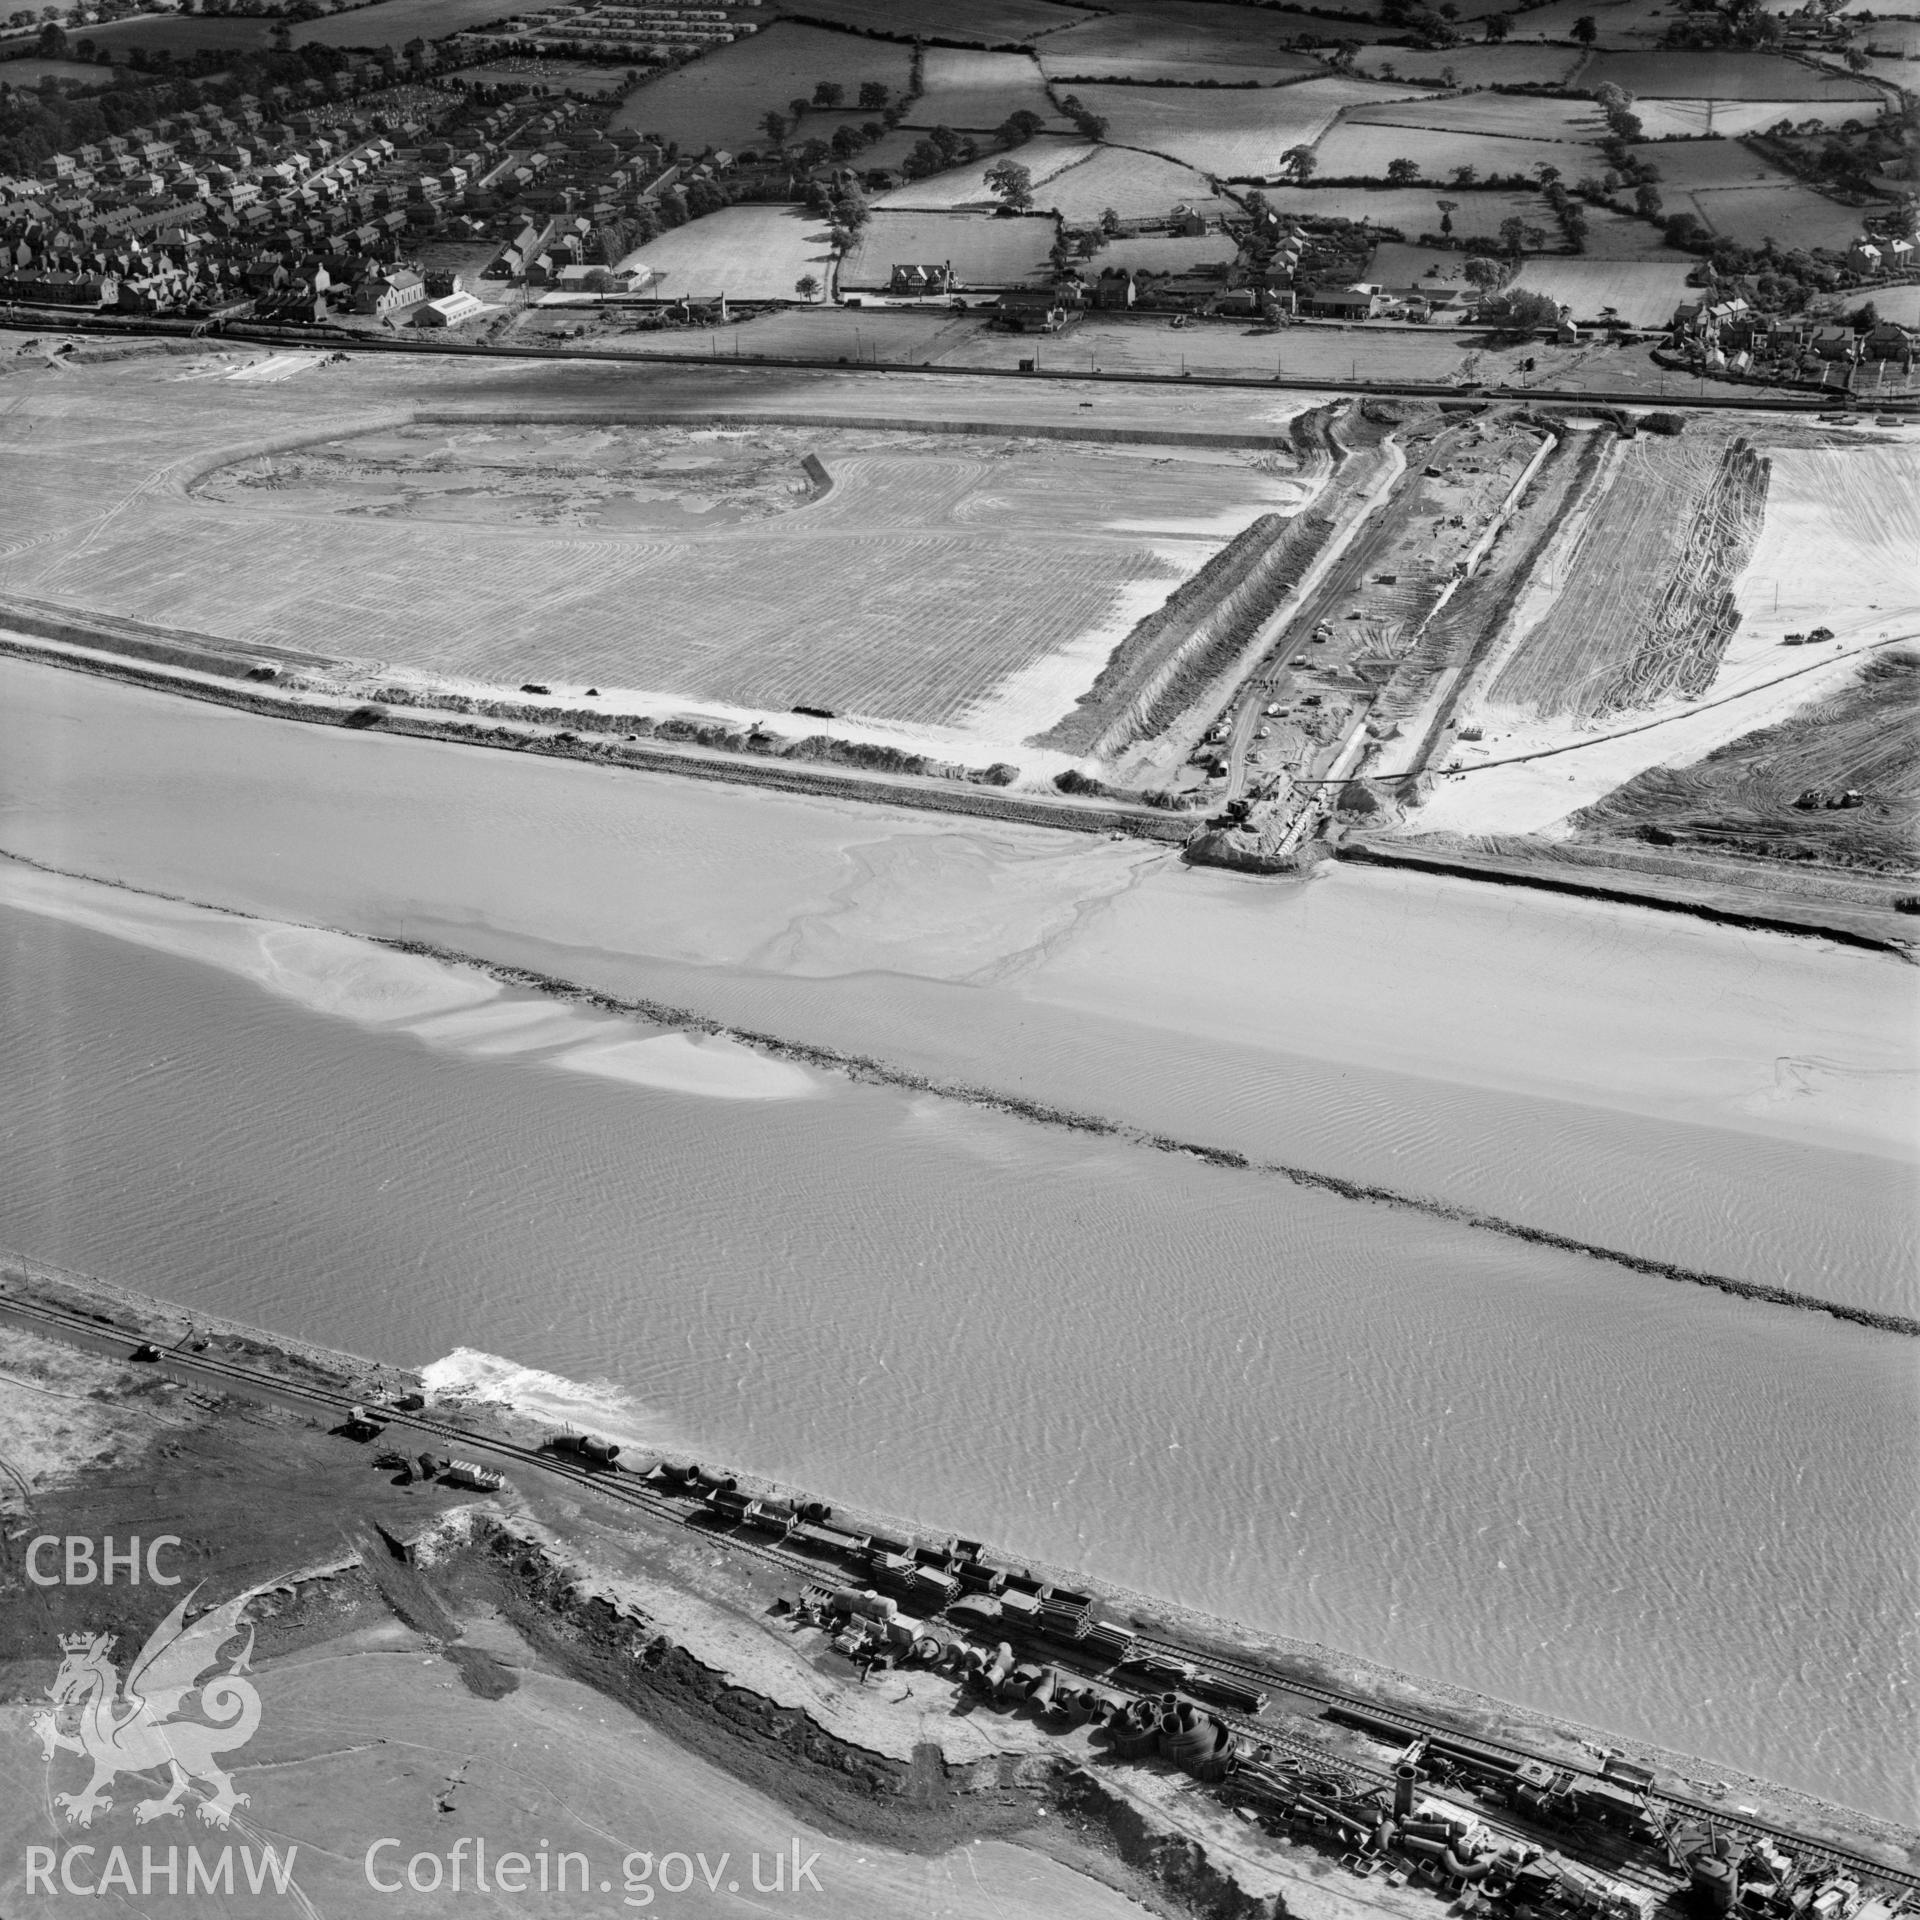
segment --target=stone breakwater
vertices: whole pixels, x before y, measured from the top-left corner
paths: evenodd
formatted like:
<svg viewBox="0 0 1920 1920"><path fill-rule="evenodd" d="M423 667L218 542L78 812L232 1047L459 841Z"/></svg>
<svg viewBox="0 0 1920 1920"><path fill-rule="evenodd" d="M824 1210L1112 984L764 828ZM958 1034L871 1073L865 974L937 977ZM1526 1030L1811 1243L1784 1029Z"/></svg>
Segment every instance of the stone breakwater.
<svg viewBox="0 0 1920 1920"><path fill-rule="evenodd" d="M509 986L663 1026L725 1037L778 1058L874 1084L951 1100L1051 1128L1110 1139L1228 1169L1262 1175L1355 1201L1382 1205L1600 1261L1650 1276L1710 1288L1747 1300L1824 1314L1881 1332L1920 1337L1920 1318L1823 1299L1814 1295L1638 1255L1440 1199L1192 1141L970 1083L945 1080L904 1069L874 1057L755 1031L653 1000L612 995L530 969L499 964L426 942L377 938L389 949L475 969Z"/></svg>

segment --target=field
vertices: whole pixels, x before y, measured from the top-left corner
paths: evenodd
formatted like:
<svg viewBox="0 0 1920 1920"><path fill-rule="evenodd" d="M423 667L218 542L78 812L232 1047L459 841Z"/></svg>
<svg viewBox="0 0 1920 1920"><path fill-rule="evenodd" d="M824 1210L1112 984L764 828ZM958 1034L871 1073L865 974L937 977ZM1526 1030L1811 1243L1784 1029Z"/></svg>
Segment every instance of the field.
<svg viewBox="0 0 1920 1920"><path fill-rule="evenodd" d="M175 55L230 48L266 48L270 43L270 21L259 17L224 16L150 15L103 23L75 31L73 39L88 38L122 63L135 48L151 54L164 51ZM355 19L363 17L355 13L344 18Z"/></svg>
<svg viewBox="0 0 1920 1920"><path fill-rule="evenodd" d="M1850 76L1829 74L1781 56L1750 52L1657 50L1651 52L1598 52L1579 74L1580 86L1589 90L1608 81L1639 97L1713 98L1717 100L1790 101L1881 100L1879 88Z"/></svg>
<svg viewBox="0 0 1920 1920"><path fill-rule="evenodd" d="M1604 171L1604 162L1596 147L1567 142L1498 137L1346 122L1334 128L1314 147L1320 173L1332 178L1367 177L1384 178L1391 161L1402 158L1414 161L1424 182L1445 183L1456 168L1471 166L1483 177L1529 174L1542 165L1553 165L1569 180Z"/></svg>
<svg viewBox="0 0 1920 1920"><path fill-rule="evenodd" d="M875 29L896 36L932 35L989 46L1024 40L1074 24L1081 16L1076 10L1052 4L1050 0L971 0L961 9L943 0L796 0L787 10L858 29Z"/></svg>
<svg viewBox="0 0 1920 1920"><path fill-rule="evenodd" d="M1054 209L1070 224L1091 224L1109 207L1126 220L1160 217L1181 203L1213 216L1226 211L1228 204L1214 195L1204 175L1154 155L1103 146L1084 162L1054 174L1036 193L1036 204Z"/></svg>
<svg viewBox="0 0 1920 1920"><path fill-rule="evenodd" d="M969 289L1021 284L1045 272L1055 232L1053 221L1041 217L1009 218L950 211L897 209L877 207L840 267L839 284L844 289L884 289L895 264L951 262L960 281Z"/></svg>
<svg viewBox="0 0 1920 1920"><path fill-rule="evenodd" d="M1576 324L1597 319L1609 308L1629 325L1648 328L1665 326L1680 303L1695 295L1686 285L1691 259L1670 254L1663 261L1627 262L1588 258L1530 257L1523 265L1516 282L1524 290L1540 293L1570 308Z"/></svg>
<svg viewBox="0 0 1920 1920"><path fill-rule="evenodd" d="M1082 102L1109 121L1108 141L1156 152L1217 176L1264 179L1279 172L1282 155L1292 146L1314 144L1344 108L1407 97L1411 90L1353 79L1331 77L1278 88L1257 90L1084 86L1074 89Z"/></svg>
<svg viewBox="0 0 1920 1920"><path fill-rule="evenodd" d="M1583 258L1608 261L1649 261L1665 263L1673 258L1658 227L1633 215L1605 207L1587 207L1588 228Z"/></svg>
<svg viewBox="0 0 1920 1920"><path fill-rule="evenodd" d="M1100 251L1089 264L1091 273L1121 267L1136 272L1185 273L1207 265L1231 264L1237 254L1233 236L1217 231L1199 236L1149 235L1116 238Z"/></svg>
<svg viewBox="0 0 1920 1920"><path fill-rule="evenodd" d="M1657 170L1663 198L1673 191L1751 185L1783 186L1791 183L1793 179L1733 139L1701 140L1642 146L1632 149L1636 159L1651 163Z"/></svg>
<svg viewBox="0 0 1920 1920"><path fill-rule="evenodd" d="M985 171L1006 156L996 152L959 167L909 182L876 198L875 207L891 209L924 209L993 208L1001 204L985 185ZM1078 137L1039 135L1012 152L1011 157L1027 169L1036 189L1036 206L1045 203L1041 186L1066 170L1075 169L1100 150Z"/></svg>
<svg viewBox="0 0 1920 1920"><path fill-rule="evenodd" d="M1504 220L1515 215L1530 224L1552 227L1551 211L1537 193L1505 190L1454 191L1424 187L1394 188L1322 188L1276 187L1265 190L1268 201L1284 215L1343 219L1402 230L1410 242L1439 229L1438 197L1459 202L1453 221L1461 234L1495 234Z"/></svg>
<svg viewBox="0 0 1920 1920"><path fill-rule="evenodd" d="M1229 84L1251 78L1269 80L1318 69L1318 62L1291 49L1288 43L1303 32L1322 38L1330 31L1326 23L1307 16L1166 0L1149 13L1110 13L1048 36L1035 47L1049 77L1066 80L1105 79L1192 81L1213 78Z"/></svg>
<svg viewBox="0 0 1920 1920"><path fill-rule="evenodd" d="M460 69L453 77L482 85L527 86L537 84L587 94L615 92L625 84L625 68L534 57L516 57L493 63Z"/></svg>
<svg viewBox="0 0 1920 1920"><path fill-rule="evenodd" d="M759 123L769 110L787 114L790 99L811 95L816 80L838 81L852 99L863 80L881 81L897 95L908 85L910 54L905 44L880 41L788 21L776 21L760 32L647 82L623 101L612 124L656 133L697 153L710 145L738 151L766 144ZM808 116L801 132L830 131L840 117ZM406 4L408 0L382 0L386 8Z"/></svg>
<svg viewBox="0 0 1920 1920"><path fill-rule="evenodd" d="M1070 705L1122 633L1257 515L1297 500L1296 486L1257 467L1255 453L779 424L510 424L479 413L432 425L386 426L214 467L189 488L145 496L109 524L13 558L10 587L151 622L359 659L376 675L411 671L515 688L524 680L717 702L774 713L809 703L896 724L985 729L999 743L1045 727ZM175 423L210 451L279 391L185 382ZM802 461L812 456L832 483L823 493Z"/></svg>
<svg viewBox="0 0 1920 1920"><path fill-rule="evenodd" d="M63 82L76 82L84 87L97 88L105 86L110 78L109 69L76 60L48 59L30 56L0 62L0 82L21 89L36 87L48 75Z"/></svg>
<svg viewBox="0 0 1920 1920"><path fill-rule="evenodd" d="M826 226L820 217L796 206L742 203L667 230L620 263L625 267L647 266L658 276L642 290L649 296L710 296L723 293L740 300L795 299L795 282L808 273L825 283L831 259Z"/></svg>
<svg viewBox="0 0 1920 1920"><path fill-rule="evenodd" d="M1731 631L1732 583L1743 569L1758 534L1766 484L1764 464L1721 438L1693 431L1677 441L1643 437L1619 445L1603 488L1566 559L1567 578L1540 623L1488 689L1491 700L1541 713L1590 720L1673 696L1697 697L1711 680ZM1622 554L1633 556L1631 571L1619 565Z"/></svg>
<svg viewBox="0 0 1920 1920"><path fill-rule="evenodd" d="M1770 130L1784 120L1796 128L1839 126L1853 119L1868 122L1879 116L1875 102L1853 99L1781 102L1775 101L1727 101L1675 98L1637 100L1633 109L1650 139L1668 136L1732 138Z"/></svg>
<svg viewBox="0 0 1920 1920"><path fill-rule="evenodd" d="M511 0L376 0L376 4L293 27L292 36L295 46L309 42L338 47L402 46L417 37L430 40L516 16Z"/></svg>
<svg viewBox="0 0 1920 1920"><path fill-rule="evenodd" d="M923 128L944 125L962 131L992 131L1016 110L1030 110L1055 130L1069 129L1072 124L1059 114L1047 96L1038 64L1030 55L930 47L925 51L922 96L911 107L905 125Z"/></svg>
<svg viewBox="0 0 1920 1920"><path fill-rule="evenodd" d="M1497 85L1558 85L1568 80L1583 57L1577 50L1567 47L1471 44L1427 51L1401 46L1366 46L1356 57L1356 70L1373 78L1389 77L1385 70L1391 68L1393 78L1439 80L1450 70L1460 85L1486 87ZM1515 15L1516 25L1538 17L1532 14Z"/></svg>
<svg viewBox="0 0 1920 1920"><path fill-rule="evenodd" d="M1843 250L1859 231L1863 211L1830 201L1806 186L1795 183L1770 186L1703 188L1684 195L1668 194L1669 211L1691 204L1710 231L1728 236L1744 245L1757 246L1769 236L1788 248L1826 247Z"/></svg>
<svg viewBox="0 0 1920 1920"><path fill-rule="evenodd" d="M1668 11L1669 0L1605 0L1597 6L1590 0L1550 0L1546 6L1513 13L1510 31L1513 40L1567 42L1576 21L1585 14L1595 18L1603 43L1609 48L1657 44L1671 17Z"/></svg>
<svg viewBox="0 0 1920 1920"><path fill-rule="evenodd" d="M1590 143L1606 136L1605 122L1598 108L1589 101L1480 93L1439 98L1415 99L1353 109L1347 116L1344 125L1387 125L1525 139ZM1497 149L1489 148L1488 171L1500 166Z"/></svg>

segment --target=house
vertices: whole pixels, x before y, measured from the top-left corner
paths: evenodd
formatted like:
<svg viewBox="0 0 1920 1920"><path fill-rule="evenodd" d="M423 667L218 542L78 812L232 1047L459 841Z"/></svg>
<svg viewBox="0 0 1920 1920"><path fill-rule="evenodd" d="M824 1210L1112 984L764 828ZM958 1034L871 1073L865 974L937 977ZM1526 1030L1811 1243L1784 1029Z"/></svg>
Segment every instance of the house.
<svg viewBox="0 0 1920 1920"><path fill-rule="evenodd" d="M891 294L908 296L925 295L939 295L957 291L959 286L949 262L937 264L897 264L892 267L887 291Z"/></svg>
<svg viewBox="0 0 1920 1920"><path fill-rule="evenodd" d="M409 269L397 268L369 278L357 291L354 302L355 311L365 314L391 315L419 304L426 299L425 285L421 275Z"/></svg>
<svg viewBox="0 0 1920 1920"><path fill-rule="evenodd" d="M1125 310L1133 307L1136 297L1136 282L1133 274L1127 270L1114 268L1103 272L1093 288L1094 305L1101 310Z"/></svg>
<svg viewBox="0 0 1920 1920"><path fill-rule="evenodd" d="M1884 270L1885 257L1880 247L1862 236L1854 240L1845 258L1846 267L1855 273L1877 278Z"/></svg>
<svg viewBox="0 0 1920 1920"><path fill-rule="evenodd" d="M1057 332L1078 317L1078 289L1032 288L1014 288L1004 292L997 303L994 317L997 324L1018 332Z"/></svg>
<svg viewBox="0 0 1920 1920"><path fill-rule="evenodd" d="M1372 287L1356 288L1318 288L1305 293L1301 300L1302 310L1310 315L1338 320L1359 321L1373 318L1380 310L1383 296Z"/></svg>

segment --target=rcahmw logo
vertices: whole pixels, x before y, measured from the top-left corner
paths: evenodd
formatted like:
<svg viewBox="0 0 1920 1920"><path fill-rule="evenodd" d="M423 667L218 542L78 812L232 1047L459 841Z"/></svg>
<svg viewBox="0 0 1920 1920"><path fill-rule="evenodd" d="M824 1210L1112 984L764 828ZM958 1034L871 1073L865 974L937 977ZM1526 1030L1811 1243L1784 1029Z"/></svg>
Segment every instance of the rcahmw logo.
<svg viewBox="0 0 1920 1920"><path fill-rule="evenodd" d="M246 1803L218 1758L247 1744L260 1724L260 1696L243 1674L248 1670L254 1632L226 1668L201 1684L199 1676L218 1665L221 1649L238 1635L251 1593L239 1595L188 1626L185 1618L197 1587L174 1606L131 1662L123 1681L110 1656L116 1643L112 1635L85 1633L61 1634L62 1663L47 1693L53 1710L36 1713L33 1724L50 1770L58 1753L76 1754L91 1763L91 1777L81 1789L53 1795L69 1823L86 1828L115 1804L103 1790L123 1774L170 1774L168 1791L135 1803L136 1824L182 1815L182 1799L191 1790L199 1797L198 1817L211 1827L226 1828L235 1808ZM197 1692L200 1718L180 1718L181 1703Z"/></svg>

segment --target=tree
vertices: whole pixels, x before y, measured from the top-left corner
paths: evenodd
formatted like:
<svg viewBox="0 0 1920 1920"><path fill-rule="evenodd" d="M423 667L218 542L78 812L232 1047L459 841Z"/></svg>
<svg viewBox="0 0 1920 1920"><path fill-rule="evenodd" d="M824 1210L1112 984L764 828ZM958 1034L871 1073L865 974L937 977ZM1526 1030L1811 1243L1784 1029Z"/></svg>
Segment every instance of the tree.
<svg viewBox="0 0 1920 1920"><path fill-rule="evenodd" d="M1517 214L1502 221L1499 232L1502 245L1509 256L1516 257L1525 249L1526 224Z"/></svg>
<svg viewBox="0 0 1920 1920"><path fill-rule="evenodd" d="M1637 188L1635 194L1636 211L1641 217L1656 221L1661 216L1663 203L1657 188L1650 182L1642 182Z"/></svg>
<svg viewBox="0 0 1920 1920"><path fill-rule="evenodd" d="M1458 202L1442 199L1436 202L1441 215L1440 231L1444 235L1451 235L1453 230L1452 215L1457 209Z"/></svg>
<svg viewBox="0 0 1920 1920"><path fill-rule="evenodd" d="M1032 183L1029 169L1013 161L1003 159L986 170L985 185L1002 203L1001 211L1009 214L1027 211L1032 205Z"/></svg>
<svg viewBox="0 0 1920 1920"><path fill-rule="evenodd" d="M787 118L776 110L769 110L758 123L772 144L777 147L784 141L789 125Z"/></svg>
<svg viewBox="0 0 1920 1920"><path fill-rule="evenodd" d="M1045 123L1040 116L1028 109L1019 109L1009 115L996 130L996 137L1007 148L1023 144L1040 131Z"/></svg>
<svg viewBox="0 0 1920 1920"><path fill-rule="evenodd" d="M795 284L795 290L804 300L813 301L821 291L821 283L817 277L809 273L799 277Z"/></svg>
<svg viewBox="0 0 1920 1920"><path fill-rule="evenodd" d="M829 232L829 245L835 253L843 255L853 246L854 234L843 225L835 225Z"/></svg>
<svg viewBox="0 0 1920 1920"><path fill-rule="evenodd" d="M1110 237L1119 232L1121 223L1119 214L1115 208L1107 207L1099 214L1099 228L1102 233ZM1255 196L1249 195L1249 203Z"/></svg>
<svg viewBox="0 0 1920 1920"><path fill-rule="evenodd" d="M788 102L789 114L796 125L804 117L811 103L807 98L796 96Z"/></svg>
<svg viewBox="0 0 1920 1920"><path fill-rule="evenodd" d="M1465 277L1471 285L1484 292L1499 285L1505 276L1505 270L1501 263L1484 256L1470 256L1464 264Z"/></svg>
<svg viewBox="0 0 1920 1920"><path fill-rule="evenodd" d="M1409 185L1419 179L1419 165L1410 158L1396 157L1387 164L1386 177L1391 185Z"/></svg>
<svg viewBox="0 0 1920 1920"><path fill-rule="evenodd" d="M1309 146L1297 145L1285 151L1281 157L1281 171L1292 174L1294 178L1304 183L1309 179L1317 168L1317 159Z"/></svg>
<svg viewBox="0 0 1920 1920"><path fill-rule="evenodd" d="M1844 58L1850 70L1856 74L1865 70L1869 63L1868 57L1860 48L1851 46L1845 49Z"/></svg>
<svg viewBox="0 0 1920 1920"><path fill-rule="evenodd" d="M1510 28L1510 22L1508 16L1501 14L1492 14L1487 17L1484 23L1484 38L1487 43L1495 44L1506 41Z"/></svg>
<svg viewBox="0 0 1920 1920"><path fill-rule="evenodd" d="M1558 306L1549 296L1520 288L1513 288L1495 294L1480 303L1480 317L1514 329L1532 330L1556 324L1560 316Z"/></svg>
<svg viewBox="0 0 1920 1920"><path fill-rule="evenodd" d="M1452 184L1459 188L1470 188L1478 181L1478 172L1476 167L1470 164L1465 164L1452 169Z"/></svg>
<svg viewBox="0 0 1920 1920"><path fill-rule="evenodd" d="M858 105L862 110L875 111L884 109L888 105L889 89L885 83L869 80L861 82L858 92Z"/></svg>
<svg viewBox="0 0 1920 1920"><path fill-rule="evenodd" d="M1537 179L1543 189L1550 188L1559 182L1562 177L1560 168L1550 163L1541 163L1535 170Z"/></svg>
<svg viewBox="0 0 1920 1920"><path fill-rule="evenodd" d="M831 111L840 107L845 97L845 88L840 84L826 79L816 82L811 104Z"/></svg>
<svg viewBox="0 0 1920 1920"><path fill-rule="evenodd" d="M1578 16L1571 29L1571 37L1583 47L1591 47L1598 38L1597 26L1594 16Z"/></svg>

